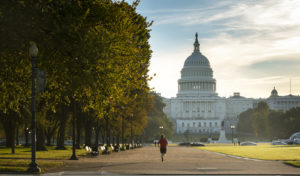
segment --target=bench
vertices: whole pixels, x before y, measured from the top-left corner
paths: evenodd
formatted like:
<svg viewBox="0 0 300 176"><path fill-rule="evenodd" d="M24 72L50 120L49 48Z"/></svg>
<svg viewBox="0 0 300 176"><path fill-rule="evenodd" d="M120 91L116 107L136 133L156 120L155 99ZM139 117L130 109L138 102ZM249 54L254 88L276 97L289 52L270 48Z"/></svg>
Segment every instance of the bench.
<svg viewBox="0 0 300 176"><path fill-rule="evenodd" d="M89 155L92 151L92 150L89 146L85 146L85 150Z"/></svg>
<svg viewBox="0 0 300 176"><path fill-rule="evenodd" d="M110 145L111 150L114 151L114 146Z"/></svg>
<svg viewBox="0 0 300 176"><path fill-rule="evenodd" d="M85 150L89 156L90 155L94 156L98 155L98 151L95 150L88 146L85 146Z"/></svg>
<svg viewBox="0 0 300 176"><path fill-rule="evenodd" d="M126 145L126 150L130 150L131 149L129 144Z"/></svg>
<svg viewBox="0 0 300 176"><path fill-rule="evenodd" d="M105 154L110 154L111 153L111 149L110 151L108 146L102 146L102 150L101 148L103 156Z"/></svg>
<svg viewBox="0 0 300 176"><path fill-rule="evenodd" d="M120 146L119 145L115 145L114 148L114 152L118 152L120 150Z"/></svg>
<svg viewBox="0 0 300 176"><path fill-rule="evenodd" d="M125 145L121 144L120 151L125 151L126 149Z"/></svg>

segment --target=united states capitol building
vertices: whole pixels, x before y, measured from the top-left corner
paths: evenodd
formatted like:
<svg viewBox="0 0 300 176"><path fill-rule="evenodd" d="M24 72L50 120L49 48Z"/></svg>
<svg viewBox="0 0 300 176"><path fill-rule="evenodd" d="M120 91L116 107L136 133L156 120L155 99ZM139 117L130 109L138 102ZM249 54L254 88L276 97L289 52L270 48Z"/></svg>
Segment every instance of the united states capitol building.
<svg viewBox="0 0 300 176"><path fill-rule="evenodd" d="M216 89L216 81L213 76L213 71L209 61L200 51L197 33L196 33L193 53L185 60L184 65L181 71L181 77L178 81L178 91L177 96L169 99L163 98L165 105L164 111L174 124L175 129L175 133L180 134L185 132L207 134L219 133L223 125L226 132L230 131L232 125L236 126L237 122L237 118L240 113L256 106L259 101L264 101L269 105L270 109L288 111L290 108L300 106L300 97L292 95L284 96L279 96L277 91L274 87L269 98L265 99L259 99L247 98L240 96L240 93L236 92L231 97L227 98L218 96Z"/></svg>

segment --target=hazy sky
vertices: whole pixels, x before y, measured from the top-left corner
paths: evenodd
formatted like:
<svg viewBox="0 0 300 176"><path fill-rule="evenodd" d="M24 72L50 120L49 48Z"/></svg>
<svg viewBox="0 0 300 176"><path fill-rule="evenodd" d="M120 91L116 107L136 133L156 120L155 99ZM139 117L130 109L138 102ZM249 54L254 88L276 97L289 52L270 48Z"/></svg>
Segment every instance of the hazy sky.
<svg viewBox="0 0 300 176"><path fill-rule="evenodd" d="M299 95L300 93L300 0L232 0L228 1L214 0L142 0L137 9L140 14L147 17L148 21L153 20L150 43L153 51L150 68L150 75L157 74L149 84L157 92L166 97L175 97L177 92L177 81L180 77L180 72L186 59L192 53L195 34L198 31L201 53L209 59L216 80L217 92L220 96L230 96L235 92L240 92L242 96L255 98L262 97L268 97L275 85L279 95L287 95L290 91L290 78L292 81L292 94Z"/></svg>

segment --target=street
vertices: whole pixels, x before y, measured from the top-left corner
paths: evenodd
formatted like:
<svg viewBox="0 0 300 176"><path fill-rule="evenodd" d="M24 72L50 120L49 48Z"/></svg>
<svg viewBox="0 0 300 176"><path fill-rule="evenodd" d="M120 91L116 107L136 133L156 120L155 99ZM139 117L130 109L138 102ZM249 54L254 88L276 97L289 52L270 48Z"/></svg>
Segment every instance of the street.
<svg viewBox="0 0 300 176"><path fill-rule="evenodd" d="M169 147L166 156L166 161L162 163L160 158L159 147L148 146L142 148L123 152L113 153L109 155L101 155L97 157L83 157L78 161L73 161L67 160L65 166L58 169L52 170L46 175L50 175L54 174L58 175L84 175L85 173L90 175L105 174L300 174L300 168L297 168L286 165L279 161L268 161L254 160L223 155L194 148L188 147Z"/></svg>

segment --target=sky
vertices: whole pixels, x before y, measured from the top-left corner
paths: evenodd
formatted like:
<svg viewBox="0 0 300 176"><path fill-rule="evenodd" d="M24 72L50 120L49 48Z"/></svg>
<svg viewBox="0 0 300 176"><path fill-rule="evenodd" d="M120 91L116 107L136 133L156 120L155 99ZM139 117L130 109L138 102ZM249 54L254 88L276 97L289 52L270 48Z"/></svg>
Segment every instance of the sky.
<svg viewBox="0 0 300 176"><path fill-rule="evenodd" d="M187 57L192 54L195 37L195 33L198 32L198 39L200 43L200 52L208 58L210 62L216 82L218 95L222 97L228 97L233 95L233 92L240 92L241 96L252 98L264 98L269 97L274 85L280 95L286 95L290 94L290 89L293 95L300 95L300 0L233 0L227 1L213 0L142 0L137 8L137 12L146 17L149 22L153 20L153 24L150 28L151 37L149 41L153 52L149 72L150 76L156 75L149 83L151 87L165 98L176 97L178 87L177 82L180 77L180 72ZM132 0L127 0L130 4Z"/></svg>

